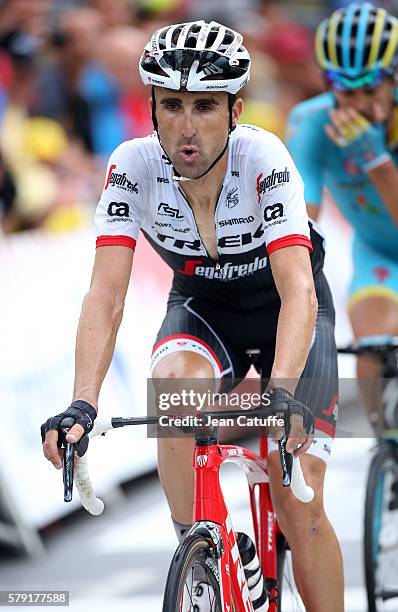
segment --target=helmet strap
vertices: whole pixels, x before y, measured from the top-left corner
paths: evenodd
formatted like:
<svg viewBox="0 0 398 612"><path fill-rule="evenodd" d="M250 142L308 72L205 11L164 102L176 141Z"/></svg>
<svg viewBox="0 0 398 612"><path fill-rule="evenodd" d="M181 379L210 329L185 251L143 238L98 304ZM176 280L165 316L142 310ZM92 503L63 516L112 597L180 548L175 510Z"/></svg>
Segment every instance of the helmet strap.
<svg viewBox="0 0 398 612"><path fill-rule="evenodd" d="M212 169L219 161L223 156L228 146L230 135L236 127L232 122L232 109L236 98L235 94L228 93L228 101L229 123L227 140L221 152L204 173L196 177L190 178L182 176L178 173L172 165L172 163L161 141L158 129L158 124L156 114L156 101L154 89L154 86L151 87L152 111L152 121L154 129L158 137L159 143L165 154L166 160L173 168L174 173L172 179L178 181L184 181L197 180L201 178L211 171Z"/></svg>

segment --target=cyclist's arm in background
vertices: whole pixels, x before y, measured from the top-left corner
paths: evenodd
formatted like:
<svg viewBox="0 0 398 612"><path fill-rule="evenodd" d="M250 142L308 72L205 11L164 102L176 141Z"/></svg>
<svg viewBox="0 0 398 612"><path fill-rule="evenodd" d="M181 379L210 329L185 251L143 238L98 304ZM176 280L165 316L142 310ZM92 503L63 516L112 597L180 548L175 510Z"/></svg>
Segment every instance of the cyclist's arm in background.
<svg viewBox="0 0 398 612"><path fill-rule="evenodd" d="M323 127L315 120L314 113L306 109L306 103L299 105L292 110L288 118L287 139L287 147L304 182L305 190L305 199L309 217L316 220L319 214L322 197L323 184L322 183L322 141L324 141L324 134Z"/></svg>
<svg viewBox="0 0 398 612"><path fill-rule="evenodd" d="M398 202L397 198L398 188L398 170L393 160L389 160L366 173L369 177L387 208L396 225L398 226Z"/></svg>

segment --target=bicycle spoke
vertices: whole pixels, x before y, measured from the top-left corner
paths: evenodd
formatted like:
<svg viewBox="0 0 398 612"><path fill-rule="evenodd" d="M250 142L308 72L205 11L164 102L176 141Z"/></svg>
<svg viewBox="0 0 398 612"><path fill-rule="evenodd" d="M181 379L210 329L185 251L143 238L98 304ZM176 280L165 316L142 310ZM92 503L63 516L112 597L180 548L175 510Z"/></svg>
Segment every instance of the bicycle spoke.
<svg viewBox="0 0 398 612"><path fill-rule="evenodd" d="M282 607L284 612L304 612L305 609L301 599L298 593L294 578L290 552L287 552L283 574L282 587L283 591L282 596Z"/></svg>
<svg viewBox="0 0 398 612"><path fill-rule="evenodd" d="M187 581L185 581L184 588L184 593L186 588L186 590L187 590L190 602L190 604L193 610L194 603L192 598L193 590L193 577L194 567L192 567L190 573L192 574L191 585L191 590L190 592L187 586ZM183 598L183 602L181 603L184 603L184 595ZM184 609L183 607L183 612L185 612ZM187 612L189 612L188 609ZM187 578L188 580L188 575Z"/></svg>
<svg viewBox="0 0 398 612"><path fill-rule="evenodd" d="M213 589L211 589L210 584L210 580L208 579L209 573L208 575L208 571L206 567L205 573L206 575L207 589L209 597L210 608L210 612L213 612L213 603L214 605L216 601L215 599L215 595ZM213 592L213 599L211 599L211 593L210 588ZM216 612L215 608L214 607L214 612Z"/></svg>

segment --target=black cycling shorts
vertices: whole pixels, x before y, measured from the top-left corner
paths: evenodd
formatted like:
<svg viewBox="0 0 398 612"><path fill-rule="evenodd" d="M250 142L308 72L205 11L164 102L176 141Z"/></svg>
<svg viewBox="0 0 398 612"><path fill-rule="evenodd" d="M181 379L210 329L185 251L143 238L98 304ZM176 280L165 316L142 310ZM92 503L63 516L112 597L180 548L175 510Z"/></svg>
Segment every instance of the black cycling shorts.
<svg viewBox="0 0 398 612"><path fill-rule="evenodd" d="M234 309L232 304L230 309L213 302L171 293L166 314L158 334L152 355L152 371L163 357L177 351L186 350L198 353L206 357L213 367L215 377L223 380L223 390L230 389L247 374L252 364L252 360L246 352L250 349L261 349L262 378L269 378L273 365L280 301L255 309L248 310ZM318 302L318 311L313 340L306 365L296 390L295 397L310 409L314 413L316 441L313 446L313 452L325 460L330 453L330 443L334 436L338 409L337 405L338 383L337 356L334 332L335 316L332 298L326 279L322 273L315 281L315 285ZM324 437L318 441L318 436Z"/></svg>

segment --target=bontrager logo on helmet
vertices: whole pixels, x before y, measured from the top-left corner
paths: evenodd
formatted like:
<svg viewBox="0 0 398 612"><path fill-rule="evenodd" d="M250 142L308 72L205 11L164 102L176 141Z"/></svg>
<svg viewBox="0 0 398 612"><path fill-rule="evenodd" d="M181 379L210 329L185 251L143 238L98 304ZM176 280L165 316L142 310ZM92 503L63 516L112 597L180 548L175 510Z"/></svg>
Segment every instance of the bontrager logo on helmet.
<svg viewBox="0 0 398 612"><path fill-rule="evenodd" d="M197 21L163 27L155 32L146 46L140 60L139 71L144 84L159 85L172 90L203 91L216 91L222 89L231 94L237 93L249 79L250 73L250 55L242 44L243 38L239 33L216 22Z"/></svg>
<svg viewBox="0 0 398 612"><path fill-rule="evenodd" d="M385 9L376 7L369 3L353 3L343 9L336 10L330 18L326 19L319 25L316 35L316 53L318 64L329 81L344 88L362 87L366 85L376 85L384 76L394 74L398 60L398 19L387 13Z"/></svg>

